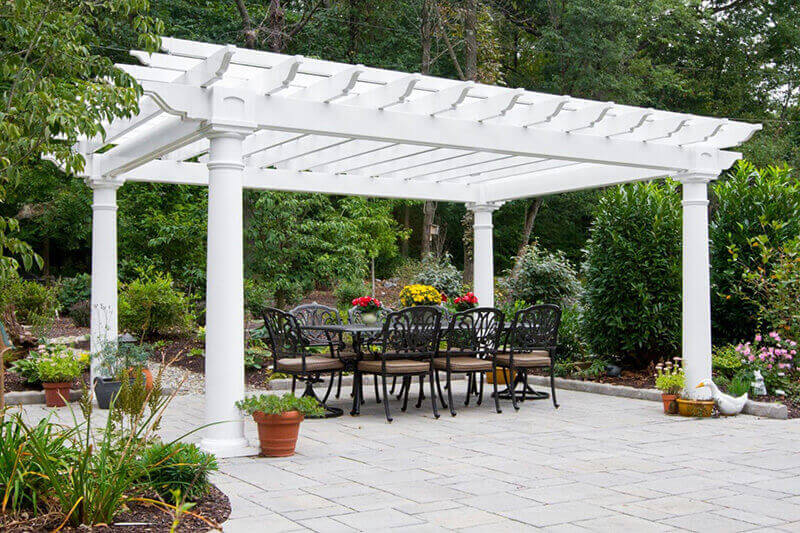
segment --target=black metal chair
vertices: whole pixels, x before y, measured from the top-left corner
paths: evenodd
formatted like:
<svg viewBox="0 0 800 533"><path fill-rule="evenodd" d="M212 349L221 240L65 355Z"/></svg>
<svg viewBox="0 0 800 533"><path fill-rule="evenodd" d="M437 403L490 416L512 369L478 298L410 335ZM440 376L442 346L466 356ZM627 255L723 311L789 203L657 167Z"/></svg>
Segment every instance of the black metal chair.
<svg viewBox="0 0 800 533"><path fill-rule="evenodd" d="M434 359L434 369L438 393L443 407L449 406L451 415L456 416L452 392L451 377L453 373L467 373L467 388L465 406L469 404L470 396L474 393L473 388L479 388L477 404L482 405L484 373L496 371L496 357L503 328L504 317L501 310L494 308L484 307L471 309L452 315L442 337L445 346ZM447 404L445 404L439 377L439 371L444 371L446 375ZM497 380L493 380L496 412L501 413L497 388Z"/></svg>
<svg viewBox="0 0 800 533"><path fill-rule="evenodd" d="M389 397L387 389L387 376L396 376L408 381L415 376L423 377L427 375L430 381L430 389L433 412L435 417L439 417L434 389L433 358L437 350L441 334L440 327L441 311L434 306L417 306L390 313L386 318L378 342L370 347L370 351L378 356L375 360L359 360L356 366L355 379L357 384L352 414L359 415L362 392L361 382L364 374L374 375L376 380L381 377L385 412L387 421L392 421L389 405ZM407 409L409 385L405 390L405 397L403 402L402 411Z"/></svg>
<svg viewBox="0 0 800 533"><path fill-rule="evenodd" d="M322 382L321 375L326 374L334 374L344 369L344 364L336 355L332 347L330 356L314 354L308 350L309 345L297 319L289 313L275 308L267 308L263 317L269 336L269 342L273 357L273 371L288 374L306 384L303 396L310 396L315 398L324 406L331 392L333 381L333 376L324 397L321 401L314 392L313 384ZM336 416L342 414L341 409L325 407L329 414Z"/></svg>
<svg viewBox="0 0 800 533"><path fill-rule="evenodd" d="M509 386L510 398L515 409L519 409L517 399L525 401L530 394L532 399L543 399L548 397L547 393L535 392L527 386L527 371L532 368L549 368L552 401L555 408L559 407L556 398L554 382L553 366L555 361L558 341L558 333L561 317L560 306L549 304L530 306L515 313L503 350L496 355L496 365L509 371L514 381ZM522 385L521 393L515 390L518 384Z"/></svg>
<svg viewBox="0 0 800 533"><path fill-rule="evenodd" d="M301 326L341 325L342 321L337 309L314 302L312 303L298 305L288 312L295 317ZM338 357L347 356L341 352L346 348L341 336L327 331L301 329L309 347L329 347L332 354ZM341 393L342 377L342 372L339 372L337 389L335 397L339 398ZM292 394L295 390L296 379L292 380Z"/></svg>
<svg viewBox="0 0 800 533"><path fill-rule="evenodd" d="M363 312L363 307L359 306L353 306L348 311L348 319L349 323L353 324L366 325L362 318ZM382 327L388 315L394 311L390 308L385 306L378 309L376 326ZM376 346L379 342L380 333L366 336L362 339L362 346ZM381 403L381 398L378 387L377 380L373 381L376 400L377 403ZM396 381L396 376L393 380L391 391L393 394Z"/></svg>

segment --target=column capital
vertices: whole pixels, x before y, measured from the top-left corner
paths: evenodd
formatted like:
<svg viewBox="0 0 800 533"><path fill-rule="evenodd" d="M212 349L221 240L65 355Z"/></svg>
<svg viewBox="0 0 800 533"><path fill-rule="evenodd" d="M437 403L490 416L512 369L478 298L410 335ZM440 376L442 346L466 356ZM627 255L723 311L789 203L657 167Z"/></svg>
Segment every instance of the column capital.
<svg viewBox="0 0 800 533"><path fill-rule="evenodd" d="M219 122L210 122L203 125L199 130L208 138L216 138L223 137L243 139L258 129L253 125L239 124Z"/></svg>
<svg viewBox="0 0 800 533"><path fill-rule="evenodd" d="M479 212L494 212L502 206L504 202L470 202L465 204L467 209L476 213Z"/></svg>
<svg viewBox="0 0 800 533"><path fill-rule="evenodd" d="M683 184L692 183L706 183L715 180L719 177L719 173L708 171L698 171L688 170L675 175L674 178Z"/></svg>
<svg viewBox="0 0 800 533"><path fill-rule="evenodd" d="M115 191L125 184L125 179L119 177L107 178L91 176L84 177L85 184L94 190L111 190Z"/></svg>

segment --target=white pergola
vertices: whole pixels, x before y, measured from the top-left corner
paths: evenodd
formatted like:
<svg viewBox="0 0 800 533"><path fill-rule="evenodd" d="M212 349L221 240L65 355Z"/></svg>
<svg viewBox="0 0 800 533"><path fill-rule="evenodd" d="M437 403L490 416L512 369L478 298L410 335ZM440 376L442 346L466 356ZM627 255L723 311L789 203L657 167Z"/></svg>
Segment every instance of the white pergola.
<svg viewBox="0 0 800 533"><path fill-rule="evenodd" d="M243 420L233 403L244 396L243 235L242 196L243 188L461 202L474 212L474 291L483 305L493 305L492 212L509 200L672 176L683 184L683 359L689 386L711 375L711 343L707 197L707 184L741 157L738 153L722 150L747 141L760 125L505 88L192 41L163 38L162 53L131 52L143 65L117 65L137 79L144 91L137 116L107 124L105 137L82 140L80 148L86 159L85 181L94 191L92 253L92 351L117 337L117 283L116 190L128 181L208 186L207 314L206 345L206 422L210 423L201 445L221 457L251 454L243 433Z"/></svg>

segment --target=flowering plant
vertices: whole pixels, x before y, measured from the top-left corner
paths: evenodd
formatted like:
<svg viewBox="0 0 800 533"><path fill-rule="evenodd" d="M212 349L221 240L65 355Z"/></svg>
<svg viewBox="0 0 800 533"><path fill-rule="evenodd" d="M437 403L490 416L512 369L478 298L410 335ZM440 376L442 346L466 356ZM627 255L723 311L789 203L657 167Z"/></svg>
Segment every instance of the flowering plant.
<svg viewBox="0 0 800 533"><path fill-rule="evenodd" d="M413 284L404 287L400 293L400 300L403 306L408 307L419 305L439 305L442 301L446 301L446 296L442 295L438 290L431 286L419 284Z"/></svg>
<svg viewBox="0 0 800 533"><path fill-rule="evenodd" d="M460 312L465 311L474 307L478 304L478 300L473 292L468 292L462 296L457 297L453 300L453 304L456 310Z"/></svg>
<svg viewBox="0 0 800 533"><path fill-rule="evenodd" d="M382 306L381 301L377 299L370 296L364 296L352 300L352 305L360 307L363 313L377 313Z"/></svg>
<svg viewBox="0 0 800 533"><path fill-rule="evenodd" d="M40 357L36 359L36 370L42 382L47 383L66 382L70 382L80 376L88 362L88 354L74 352L66 346L57 345L47 347L45 353Z"/></svg>
<svg viewBox="0 0 800 533"><path fill-rule="evenodd" d="M790 339L784 339L777 332L772 331L765 337L759 334L754 337L754 341L736 345L736 351L743 356L744 362L768 372L772 371L790 373L795 367L794 358L797 354L797 342Z"/></svg>
<svg viewBox="0 0 800 533"><path fill-rule="evenodd" d="M679 395L685 387L685 376L684 371L680 363L681 358L675 357L673 365L672 361L668 361L664 364L660 363L656 366L656 377L655 384L657 389L661 390L663 394L670 395Z"/></svg>

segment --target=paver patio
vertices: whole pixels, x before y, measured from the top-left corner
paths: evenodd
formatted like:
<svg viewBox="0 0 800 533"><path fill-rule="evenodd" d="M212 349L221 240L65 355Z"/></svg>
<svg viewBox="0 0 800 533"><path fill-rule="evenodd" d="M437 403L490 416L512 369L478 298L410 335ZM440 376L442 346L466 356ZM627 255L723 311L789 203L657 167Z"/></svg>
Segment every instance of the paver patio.
<svg viewBox="0 0 800 533"><path fill-rule="evenodd" d="M241 458L222 460L214 482L231 498L232 515L223 527L229 532L332 531L526 531L541 528L547 531L800 531L800 420L782 421L743 416L727 419L695 420L661 415L658 403L559 390L562 407L556 411L548 401L526 402L517 414L508 404L501 415L494 413L492 402L460 409L457 417L434 420L426 403L422 409L397 414L394 424L385 423L382 406L375 404L367 386L367 402L360 417L305 421L295 456L287 459ZM195 394L176 397L163 423L165 438L203 424L203 398ZM45 408L29 406L25 408L32 418L43 415ZM248 438L256 443L255 424L247 424ZM456 393L463 403L463 383L456 384ZM344 399L332 403L347 408Z"/></svg>

